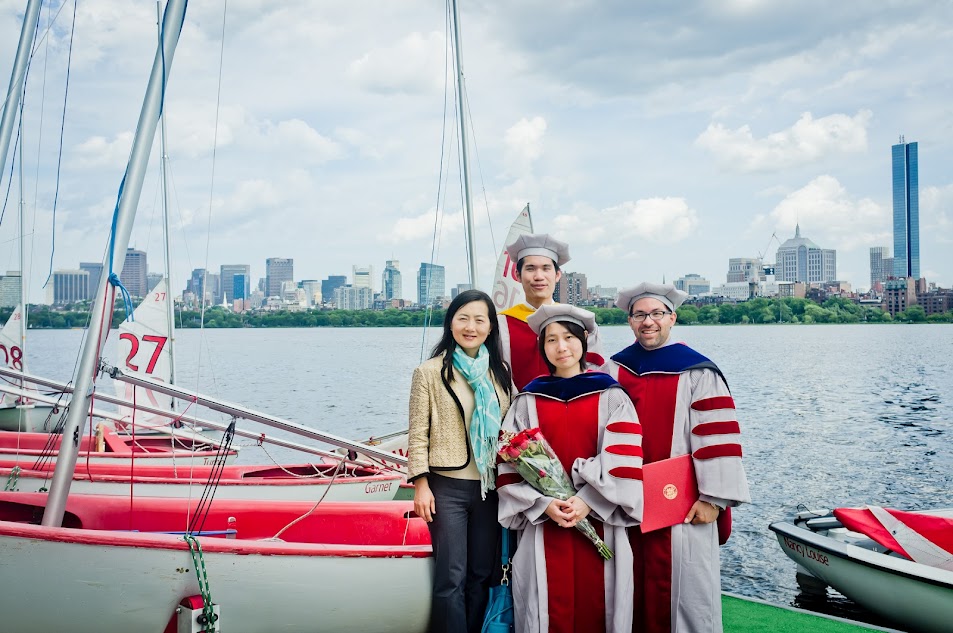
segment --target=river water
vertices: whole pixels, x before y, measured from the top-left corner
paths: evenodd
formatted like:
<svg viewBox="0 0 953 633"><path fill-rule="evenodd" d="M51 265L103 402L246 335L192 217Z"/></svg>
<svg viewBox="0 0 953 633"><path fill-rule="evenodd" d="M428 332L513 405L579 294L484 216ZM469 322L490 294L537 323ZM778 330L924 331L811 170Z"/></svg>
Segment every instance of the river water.
<svg viewBox="0 0 953 633"><path fill-rule="evenodd" d="M768 527L770 522L791 517L799 506L825 509L869 503L908 510L953 506L953 325L932 325L862 325L676 326L672 333L717 362L726 375L737 404L747 472L754 502L735 511L732 539L722 550L723 589L781 604L791 604L864 619L869 618L832 591L821 597L801 593L796 583L793 563L783 554ZM411 371L421 361L421 348L433 346L439 331L415 328L185 330L176 334L179 385L346 437L363 438L404 428ZM30 331L27 356L31 373L68 380L82 339L82 331ZM304 459L288 450L247 447L238 460L245 463ZM602 328L607 353L613 353L633 341L629 328L620 326Z"/></svg>

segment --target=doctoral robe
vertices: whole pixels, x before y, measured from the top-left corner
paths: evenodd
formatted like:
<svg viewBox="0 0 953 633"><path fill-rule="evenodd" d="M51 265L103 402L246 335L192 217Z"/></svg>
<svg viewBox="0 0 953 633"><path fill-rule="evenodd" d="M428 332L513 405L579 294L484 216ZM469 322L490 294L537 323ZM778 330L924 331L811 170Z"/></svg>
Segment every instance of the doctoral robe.
<svg viewBox="0 0 953 633"><path fill-rule="evenodd" d="M641 511L641 439L639 426L631 403L616 381L604 374L593 372L566 379L546 376L531 382L514 401L502 428L513 432L539 427L568 474L575 465L583 466L597 456L618 474L609 485L614 488L613 496L626 498L631 505L624 510L606 501L603 488L584 484L576 494L591 506L590 520L615 556L604 562L593 545L578 529L559 527L544 511L554 499L539 493L523 480L512 464L500 463L497 481L500 523L505 527L522 531L513 560L513 587L517 633L630 632L632 623L633 561L625 529Z"/></svg>
<svg viewBox="0 0 953 633"><path fill-rule="evenodd" d="M723 375L713 362L682 343L674 343L652 350L646 350L636 343L612 357L603 369L617 379L632 399L642 426L645 464L685 454L692 454L700 498L723 507L731 507L751 500L742 460L740 430L734 403ZM652 633L710 633L722 631L720 565L717 523L700 525L682 524L644 534L637 527L629 530L635 563L635 606L633 631Z"/></svg>
<svg viewBox="0 0 953 633"><path fill-rule="evenodd" d="M498 323L500 330L503 358L510 366L514 384L519 392L532 380L549 374L549 370L537 347L537 336L530 327L526 320L536 309L523 302L501 312L498 316ZM597 330L587 336L587 351L586 362L594 368L602 366L605 362Z"/></svg>

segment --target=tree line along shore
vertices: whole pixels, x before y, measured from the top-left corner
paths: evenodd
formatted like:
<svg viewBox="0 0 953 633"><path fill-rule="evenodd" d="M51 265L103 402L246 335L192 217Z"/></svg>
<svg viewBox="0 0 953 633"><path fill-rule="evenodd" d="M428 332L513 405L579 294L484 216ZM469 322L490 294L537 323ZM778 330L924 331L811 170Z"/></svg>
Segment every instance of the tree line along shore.
<svg viewBox="0 0 953 633"><path fill-rule="evenodd" d="M896 323L953 323L953 311L940 314L927 315L921 306L915 305L893 317L878 307L864 306L840 297L832 297L819 304L808 299L796 298L756 298L746 302L698 305L687 304L678 308L678 323L685 325L789 324ZM232 312L220 307L211 307L204 312L204 328L342 327L419 327L429 324L438 328L443 320L444 310L325 310ZM86 327L90 316L86 306L69 306L65 309L57 309L44 305L35 305L29 309L29 328L34 329L66 329ZM617 308L586 308L595 312L599 325L625 325L627 320L625 312ZM176 328L203 328L203 315L200 310L175 310ZM125 319L125 311L118 303L112 319L114 328ZM0 323L6 322L13 308L2 308L0 312Z"/></svg>

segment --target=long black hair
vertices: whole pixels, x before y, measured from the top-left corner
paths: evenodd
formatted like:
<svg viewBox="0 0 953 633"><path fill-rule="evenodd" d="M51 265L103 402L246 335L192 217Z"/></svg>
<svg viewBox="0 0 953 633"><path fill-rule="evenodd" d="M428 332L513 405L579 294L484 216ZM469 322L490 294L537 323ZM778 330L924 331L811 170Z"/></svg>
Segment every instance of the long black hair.
<svg viewBox="0 0 953 633"><path fill-rule="evenodd" d="M505 389L509 389L511 378L509 369L502 359L499 326L495 307L489 295L482 291L471 289L459 293L451 302L445 314L442 337L432 350L431 358L435 358L446 351L441 372L446 382L451 382L453 378L453 354L457 346L452 334L451 325L456 312L466 304L476 301L481 301L486 304L490 323L490 331L485 342L489 355L489 369L497 383Z"/></svg>
<svg viewBox="0 0 953 633"><path fill-rule="evenodd" d="M551 375L555 373L556 368L549 360L546 355L545 351L546 329L555 322L565 326L570 333L581 341L582 347L582 355L579 362L580 370L586 372L586 356L588 351L587 336L586 330L580 325L571 321L564 321L556 320L546 325L538 338L538 350Z"/></svg>

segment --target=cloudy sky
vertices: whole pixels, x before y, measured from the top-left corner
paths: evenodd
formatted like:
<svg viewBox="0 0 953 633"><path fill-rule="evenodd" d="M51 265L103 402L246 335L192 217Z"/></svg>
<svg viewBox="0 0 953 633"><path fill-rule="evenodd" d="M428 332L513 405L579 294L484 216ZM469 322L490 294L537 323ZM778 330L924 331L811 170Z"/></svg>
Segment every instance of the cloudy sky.
<svg viewBox="0 0 953 633"><path fill-rule="evenodd" d="M570 241L573 260L565 268L587 273L590 285L623 286L693 273L724 283L729 257L764 255L767 262L800 222L801 232L822 247L838 249L838 277L868 288L868 247L892 246L890 148L901 136L919 143L922 275L948 288L953 281L953 77L948 64L953 32L953 4L943 1L859 2L727 0L678 2L461 0L462 46L472 133L470 145L479 281L486 287L509 223L528 201L537 229ZM406 298L413 298L416 268L431 259L447 267L448 285L467 281L453 97L445 97L448 57L446 7L439 1L210 0L191 4L171 73L167 102L175 287L181 289L191 269L248 262L254 279L264 275L265 257L293 257L298 280L350 273L352 265L374 265L377 289L385 259L400 260ZM23 138L31 301L41 302L52 249L53 207L67 66L69 79L52 259L56 270L100 259L156 47L155 3L125 0L85 0L73 3L45 5L27 87ZM144 186L131 245L149 252L151 270L161 270L160 184L156 149ZM0 77L6 87L26 0L0 0ZM16 179L0 228L0 270L16 269ZM9 158L0 185L4 197L9 183Z"/></svg>

